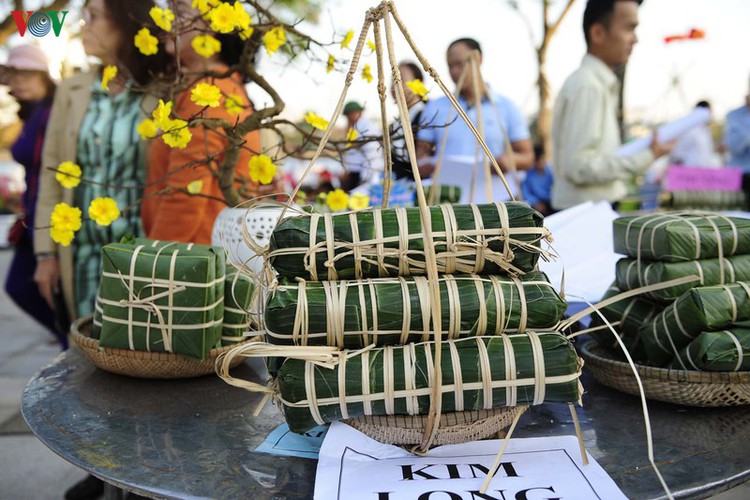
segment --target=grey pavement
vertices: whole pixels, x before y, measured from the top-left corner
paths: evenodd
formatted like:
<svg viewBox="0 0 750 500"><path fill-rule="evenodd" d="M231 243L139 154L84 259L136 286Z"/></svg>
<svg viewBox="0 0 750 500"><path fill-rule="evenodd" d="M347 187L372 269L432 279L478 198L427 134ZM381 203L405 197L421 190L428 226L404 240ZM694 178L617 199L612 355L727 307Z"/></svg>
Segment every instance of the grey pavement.
<svg viewBox="0 0 750 500"><path fill-rule="evenodd" d="M24 387L30 378L42 367L49 363L60 351L59 346L48 344L52 336L16 307L5 293L4 286L0 290L0 500L33 500L62 499L64 490L86 476L84 472L62 459L43 445L31 432L20 415L20 403ZM711 498L715 500L745 500L750 498L750 482ZM11 251L0 249L0 283L4 284L12 255Z"/></svg>

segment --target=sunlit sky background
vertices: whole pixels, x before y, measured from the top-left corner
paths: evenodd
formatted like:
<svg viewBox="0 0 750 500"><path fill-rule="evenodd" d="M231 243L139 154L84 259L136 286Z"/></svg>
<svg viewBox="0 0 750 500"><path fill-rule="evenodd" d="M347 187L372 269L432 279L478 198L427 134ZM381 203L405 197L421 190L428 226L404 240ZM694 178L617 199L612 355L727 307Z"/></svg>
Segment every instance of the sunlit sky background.
<svg viewBox="0 0 750 500"><path fill-rule="evenodd" d="M658 122L684 115L699 99L710 99L719 120L729 110L741 105L750 85L750 0L646 0L640 10L639 42L630 60L626 85L626 104L629 119ZM529 118L536 113L538 105L535 87L536 59L527 25L505 0L396 0L396 5L414 41L451 88L444 57L447 44L458 37L472 36L482 44L484 53L483 75L495 89L513 99ZM343 72L325 73L324 63L303 58L289 64L278 55L268 57L263 54L260 69L277 88L287 104L285 115L294 120L310 109L324 116L330 116L343 85ZM548 74L554 96L569 74L577 68L585 51L581 23L586 0L577 0L553 41L548 53ZM377 0L325 0L318 24L301 23L298 28L324 42L338 42L349 29L359 32L367 8L377 5ZM74 64L82 64L83 57L79 42L67 44L68 32L57 39L52 34L38 40L56 64L65 57ZM378 104L375 82L367 84L357 76L349 96L366 104L367 113L375 117ZM541 0L518 0L522 11L531 22L536 44L541 36ZM706 39L665 44L664 36L688 32L692 27L706 31ZM414 59L403 38L396 36L397 60ZM258 106L269 99L258 88L251 89L249 93ZM340 59L351 57L351 53L334 44L327 49ZM553 3L551 18L556 19L565 1L558 0ZM375 66L375 58L366 48L364 62ZM66 27L75 29L76 12L72 12ZM431 96L438 96L439 89L428 80ZM15 35L9 44L23 41ZM74 0L73 11L80 4L80 0Z"/></svg>

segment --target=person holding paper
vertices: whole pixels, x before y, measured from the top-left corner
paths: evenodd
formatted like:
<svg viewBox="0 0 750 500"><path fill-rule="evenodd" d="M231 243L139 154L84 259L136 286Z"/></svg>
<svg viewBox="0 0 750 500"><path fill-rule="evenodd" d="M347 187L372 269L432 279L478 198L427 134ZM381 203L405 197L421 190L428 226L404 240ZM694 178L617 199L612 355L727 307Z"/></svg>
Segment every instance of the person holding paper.
<svg viewBox="0 0 750 500"><path fill-rule="evenodd" d="M509 156L513 155L517 170L527 170L532 166L534 158L533 149L527 124L520 111L511 100L495 92L484 81L476 85L470 71L464 77L457 101L476 127L478 127L478 114L476 102L480 102L480 108L484 131L484 139L503 172L510 169ZM417 133L417 154L420 159L428 158L434 153L438 157L442 155L466 157L475 157L477 149L477 141L468 127L455 110L446 96L428 102L421 116L420 129ZM453 41L449 46L447 52L447 61L451 78L457 85L472 54L477 53L481 65L482 57L481 45L475 40L468 37ZM430 176L435 167L431 161L421 161L420 172L422 176ZM505 136L506 132L511 146L511 151L505 150ZM444 151L442 147L444 134L447 134ZM481 96L476 95L476 87L480 88ZM481 150L479 158L481 163L484 154Z"/></svg>
<svg viewBox="0 0 750 500"><path fill-rule="evenodd" d="M648 149L628 156L619 156L614 153L621 144L617 113L619 94L619 81L613 70L618 66L627 63L637 39L635 32L638 22L638 10L641 0L589 0L584 11L583 28L588 49L579 68L569 76L558 95L553 116L553 172L555 180L552 191L552 205L555 210L566 209L587 201L608 201L615 204L626 195L626 180L635 174L644 172L656 158L669 153L675 143L661 143L655 136Z"/></svg>
<svg viewBox="0 0 750 500"><path fill-rule="evenodd" d="M676 145L670 155L670 163L680 165L691 167L716 168L721 166L720 161L714 150L714 144L709 120L708 124L692 127L680 136ZM709 101L704 100L697 103L695 107L697 109L711 110Z"/></svg>

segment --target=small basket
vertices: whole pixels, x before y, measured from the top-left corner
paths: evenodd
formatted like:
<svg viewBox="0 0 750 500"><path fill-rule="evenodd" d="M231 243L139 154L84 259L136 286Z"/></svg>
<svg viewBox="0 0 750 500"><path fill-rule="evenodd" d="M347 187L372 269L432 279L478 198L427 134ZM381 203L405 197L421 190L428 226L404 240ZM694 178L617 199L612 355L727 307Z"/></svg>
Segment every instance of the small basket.
<svg viewBox="0 0 750 500"><path fill-rule="evenodd" d="M640 365L635 365L642 382L646 398L681 405L703 407L721 407L750 405L750 372L716 372L667 369ZM632 395L640 395L638 385L630 365L626 362L615 359L610 351L602 347L594 340L589 340L579 347L580 356L586 361L585 368L599 383Z"/></svg>
<svg viewBox="0 0 750 500"><path fill-rule="evenodd" d="M177 354L162 352L137 351L125 349L113 349L100 347L98 340L90 338L90 334L93 323L93 316L87 316L76 321L72 324L69 338L96 366L108 372L140 378L159 379L171 379L197 377L214 373L214 366L216 358L222 353L234 348L237 344L214 349L209 352L205 360L194 359ZM243 358L237 358L231 365L232 369L242 363ZM255 341L251 339L243 343L249 343Z"/></svg>
<svg viewBox="0 0 750 500"><path fill-rule="evenodd" d="M499 435L503 430L511 425L515 417L525 412L527 406L518 406L488 410L470 411L451 413L441 415L439 427L431 446L453 444L459 444ZM419 444L423 441L427 416L418 416L396 415L394 416L368 416L349 419L344 422L381 443L397 445L414 445Z"/></svg>

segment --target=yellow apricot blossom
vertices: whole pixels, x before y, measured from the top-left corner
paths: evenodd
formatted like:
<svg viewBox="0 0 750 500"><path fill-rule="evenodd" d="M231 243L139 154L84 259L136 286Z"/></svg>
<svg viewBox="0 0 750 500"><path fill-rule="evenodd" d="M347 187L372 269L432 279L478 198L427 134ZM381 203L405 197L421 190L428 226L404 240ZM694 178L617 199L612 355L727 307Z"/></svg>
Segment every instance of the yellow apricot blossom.
<svg viewBox="0 0 750 500"><path fill-rule="evenodd" d="M74 188L80 184L82 172L80 166L70 161L65 161L60 163L54 178L65 188L70 189Z"/></svg>
<svg viewBox="0 0 750 500"><path fill-rule="evenodd" d="M170 120L163 129L164 133L162 136L162 140L170 147L180 149L184 149L192 138L192 134L188 129L188 124L186 121L179 119Z"/></svg>
<svg viewBox="0 0 750 500"><path fill-rule="evenodd" d="M202 192L203 185L203 181L199 179L189 183L186 187L188 192L191 194L198 194Z"/></svg>
<svg viewBox="0 0 750 500"><path fill-rule="evenodd" d="M325 131L329 125L329 121L320 116L313 112L310 111L305 114L305 119L306 123L317 129Z"/></svg>
<svg viewBox="0 0 750 500"><path fill-rule="evenodd" d="M262 39L268 55L276 52L280 47L286 43L286 33L283 27L279 26L276 26L264 34Z"/></svg>
<svg viewBox="0 0 750 500"><path fill-rule="evenodd" d="M116 77L118 70L117 66L113 65L107 65L104 69L102 74L101 87L102 90L109 90L109 83L112 79Z"/></svg>
<svg viewBox="0 0 750 500"><path fill-rule="evenodd" d="M326 72L329 73L334 70L335 66L336 59L333 55L329 55L327 61Z"/></svg>
<svg viewBox="0 0 750 500"><path fill-rule="evenodd" d="M425 100L427 95L428 91L423 82L419 79L415 79L405 83L406 87L410 90L416 95Z"/></svg>
<svg viewBox="0 0 750 500"><path fill-rule="evenodd" d="M346 192L339 188L331 192L329 192L326 198L326 203L332 211L336 211L345 210L348 206L349 201L349 197Z"/></svg>
<svg viewBox="0 0 750 500"><path fill-rule="evenodd" d="M101 197L93 199L88 209L88 216L100 226L108 226L120 217L120 211L115 200L108 197Z"/></svg>
<svg viewBox="0 0 750 500"><path fill-rule="evenodd" d="M221 42L217 39L210 35L197 35L191 42L191 46L195 52L203 57L207 58L221 51Z"/></svg>
<svg viewBox="0 0 750 500"><path fill-rule="evenodd" d="M363 193L357 193L350 196L348 206L350 210L361 210L367 208L370 204L370 200L369 196Z"/></svg>
<svg viewBox="0 0 750 500"><path fill-rule="evenodd" d="M157 128L166 129L166 125L170 122L170 117L172 110L173 103L170 101L165 102L160 98L156 109L152 112L152 116L157 127Z"/></svg>
<svg viewBox="0 0 750 500"><path fill-rule="evenodd" d="M354 30L350 30L345 34L344 38L341 43L341 48L348 48L348 47L352 40L354 35Z"/></svg>
<svg viewBox="0 0 750 500"><path fill-rule="evenodd" d="M155 6L150 9L149 14L150 16L158 27L167 32L171 32L172 28L172 22L175 18L175 14L168 8L163 9L157 6Z"/></svg>
<svg viewBox="0 0 750 500"><path fill-rule="evenodd" d="M201 106L218 107L220 103L221 95L221 91L217 86L203 82L198 84L191 90L191 101Z"/></svg>
<svg viewBox="0 0 750 500"><path fill-rule="evenodd" d="M362 70L361 75L362 79L366 80L369 83L371 83L373 79L373 76L371 72L371 67L369 64L365 64Z"/></svg>
<svg viewBox="0 0 750 500"><path fill-rule="evenodd" d="M150 139L156 136L159 128L156 124L154 120L146 118L138 124L136 130L140 137L145 140Z"/></svg>
<svg viewBox="0 0 750 500"><path fill-rule="evenodd" d="M143 55L152 55L158 53L158 39L152 35L149 29L144 27L138 31L134 38L134 44Z"/></svg>
<svg viewBox="0 0 750 500"><path fill-rule="evenodd" d="M243 99L240 95L234 94L230 94L226 96L225 103L225 108L228 113L235 116L239 115L243 112L245 108Z"/></svg>
<svg viewBox="0 0 750 500"><path fill-rule="evenodd" d="M211 29L219 33L230 33L235 29L237 13L232 5L226 2L220 2L217 6L210 11L208 15L211 22Z"/></svg>
<svg viewBox="0 0 750 500"><path fill-rule="evenodd" d="M272 161L270 157L264 154L260 154L252 157L248 163L249 172L251 180L258 182L263 185L267 185L271 183L275 177L277 172L277 167Z"/></svg>

